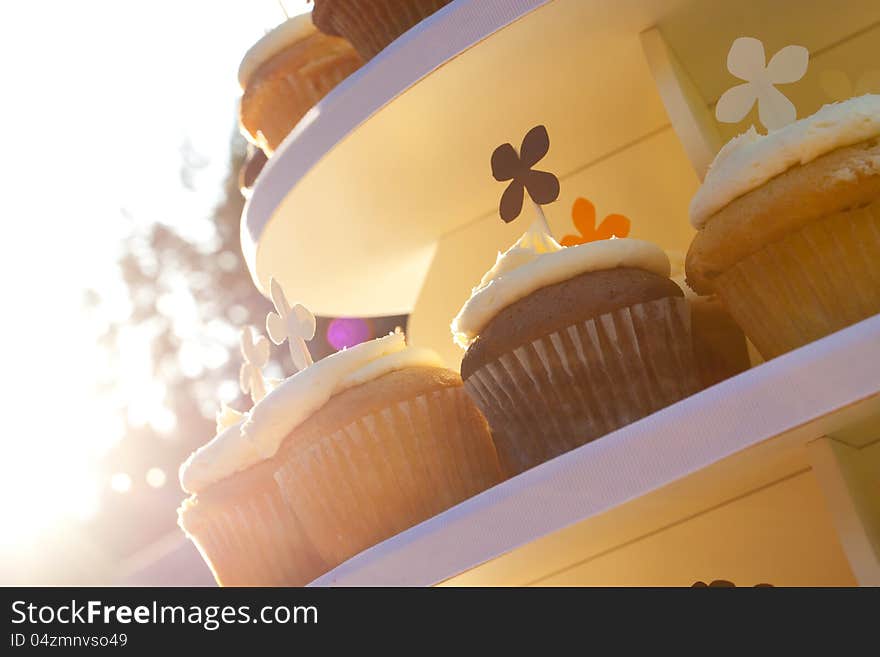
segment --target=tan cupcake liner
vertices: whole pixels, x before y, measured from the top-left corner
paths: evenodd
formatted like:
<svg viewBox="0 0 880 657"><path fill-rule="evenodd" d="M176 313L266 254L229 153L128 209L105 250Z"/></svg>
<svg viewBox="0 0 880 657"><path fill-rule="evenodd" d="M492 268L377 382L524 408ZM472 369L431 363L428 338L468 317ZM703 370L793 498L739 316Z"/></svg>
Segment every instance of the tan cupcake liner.
<svg viewBox="0 0 880 657"><path fill-rule="evenodd" d="M489 421L503 470L511 476L597 438L696 392L700 388L693 352L688 304L684 298L665 298L623 308L567 327L520 347L475 371L465 382L465 387Z"/></svg>
<svg viewBox="0 0 880 657"><path fill-rule="evenodd" d="M764 358L769 359L813 341L880 312L880 199L865 207L840 213L809 223L798 231L739 262L716 279L716 290L731 314Z"/></svg>
<svg viewBox="0 0 880 657"><path fill-rule="evenodd" d="M461 387L450 387L394 404L361 418L330 435L320 436L303 446L293 446L285 454L275 476L282 494L293 509L322 558L332 566L498 483L501 476L496 454L485 422Z"/></svg>
<svg viewBox="0 0 880 657"><path fill-rule="evenodd" d="M339 0L332 3L332 9L328 10L326 23L318 19L318 28L327 29L346 38L366 61L371 59L406 31L450 2L452 0Z"/></svg>
<svg viewBox="0 0 880 657"><path fill-rule="evenodd" d="M329 570L309 542L300 524L290 511L278 492L267 487L262 491L245 495L234 501L207 505L187 499L180 511L180 525L196 545L220 586L303 586Z"/></svg>

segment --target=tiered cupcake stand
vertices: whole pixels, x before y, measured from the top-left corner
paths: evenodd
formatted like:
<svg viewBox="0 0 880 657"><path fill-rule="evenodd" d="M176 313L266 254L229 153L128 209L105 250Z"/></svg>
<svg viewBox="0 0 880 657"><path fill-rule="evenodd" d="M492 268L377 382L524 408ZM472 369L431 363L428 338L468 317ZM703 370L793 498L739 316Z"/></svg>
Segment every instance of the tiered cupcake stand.
<svg viewBox="0 0 880 657"><path fill-rule="evenodd" d="M755 121L753 114L740 125L719 125L711 111L721 92L738 82L724 69L727 50L737 36L760 37L770 54L791 43L811 50L810 72L787 93L804 117L819 108L844 79L856 86L880 39L880 5L872 0L823 3L772 0L630 0L616 4L591 0L457 0L410 31L325 98L289 136L259 177L242 219L242 245L255 282L263 291L272 275L298 300L326 316L411 313L408 336L413 343L433 347L455 368L461 356L448 331L449 322L494 258L526 229L527 218L505 225L496 217L500 187L490 176L489 155L500 142L515 141L532 126L543 122L551 132L551 150L541 165L560 175L562 194L546 211L555 235L573 232L569 211L575 198L586 195L601 213L623 213L632 219L632 235L684 254L693 234L687 219L688 203L719 145ZM750 370L506 482L354 557L313 583L319 585L547 584L680 585L723 578L741 585L880 585L880 315Z"/></svg>

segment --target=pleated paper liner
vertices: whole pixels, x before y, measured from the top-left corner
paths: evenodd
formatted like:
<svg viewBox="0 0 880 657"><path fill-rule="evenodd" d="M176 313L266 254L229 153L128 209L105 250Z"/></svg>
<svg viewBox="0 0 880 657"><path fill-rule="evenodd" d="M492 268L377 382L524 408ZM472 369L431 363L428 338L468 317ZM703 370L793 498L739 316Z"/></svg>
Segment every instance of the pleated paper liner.
<svg viewBox="0 0 880 657"><path fill-rule="evenodd" d="M242 484L239 490L223 495L221 499L205 503L197 497L185 501L179 512L181 527L194 542L211 570L220 586L303 586L329 570L307 538L302 527L283 500L268 471L263 482L255 483L252 479Z"/></svg>
<svg viewBox="0 0 880 657"><path fill-rule="evenodd" d="M671 297L630 306L572 325L520 347L481 367L465 381L465 387L489 421L502 467L508 475L514 475L597 438L696 392L700 388L694 358L688 306L684 298Z"/></svg>
<svg viewBox="0 0 880 657"><path fill-rule="evenodd" d="M275 474L280 490L299 518L319 553L332 567L360 552L498 483L501 477L496 455L485 421L460 386L444 388L396 403L361 417L331 434L289 441L279 459L281 463Z"/></svg>
<svg viewBox="0 0 880 657"><path fill-rule="evenodd" d="M365 60L371 59L393 41L412 27L450 2L452 0L325 0L317 5L315 12L319 17L316 23L320 29L330 28L347 39ZM320 17L324 13L319 6L322 5L332 6L327 25Z"/></svg>
<svg viewBox="0 0 880 657"><path fill-rule="evenodd" d="M709 297L686 297L690 306L694 351L702 389L711 386L748 369L751 365L746 340L742 329L737 325L716 296Z"/></svg>
<svg viewBox="0 0 880 657"><path fill-rule="evenodd" d="M268 154L272 153L306 113L328 93L363 64L362 59L343 40L321 35L316 35L295 46L296 50L283 52L271 59L256 71L242 98L242 123L263 150Z"/></svg>
<svg viewBox="0 0 880 657"><path fill-rule="evenodd" d="M880 199L865 207L835 214L812 222L780 241L771 244L727 270L716 279L716 290L731 314L764 358L769 359L806 344L880 312Z"/></svg>

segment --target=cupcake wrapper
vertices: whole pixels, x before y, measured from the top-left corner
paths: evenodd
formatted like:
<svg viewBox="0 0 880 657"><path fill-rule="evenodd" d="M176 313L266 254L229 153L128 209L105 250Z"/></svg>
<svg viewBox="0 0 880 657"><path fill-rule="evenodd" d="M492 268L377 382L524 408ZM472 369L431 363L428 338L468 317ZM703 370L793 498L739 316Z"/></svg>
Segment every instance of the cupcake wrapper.
<svg viewBox="0 0 880 657"><path fill-rule="evenodd" d="M834 215L810 223L781 241L771 244L727 270L716 279L716 288L726 307L764 358L769 359L808 343L880 312L880 200L868 206Z"/></svg>
<svg viewBox="0 0 880 657"><path fill-rule="evenodd" d="M302 528L277 491L267 490L245 496L230 504L203 506L197 503L195 508L184 509L181 515L181 524L194 542L214 575L220 586L302 586L329 570L309 542Z"/></svg>
<svg viewBox="0 0 880 657"><path fill-rule="evenodd" d="M496 453L484 421L461 387L443 389L392 405L363 417L331 434L318 437L302 447L293 446L283 455L283 465L274 473L281 492L302 522L304 528L321 556L332 566L498 483L501 479Z"/></svg>
<svg viewBox="0 0 880 657"><path fill-rule="evenodd" d="M452 0L346 0L333 3L331 19L333 31L346 38L366 61L371 59L397 38L412 27L450 2Z"/></svg>
<svg viewBox="0 0 880 657"><path fill-rule="evenodd" d="M702 388L707 388L746 370L751 366L745 337L741 329L726 312L720 316L720 308L707 310L705 303L699 300L689 300L691 315L691 328L696 363Z"/></svg>
<svg viewBox="0 0 880 657"><path fill-rule="evenodd" d="M466 380L465 387L489 421L502 467L507 474L513 475L597 438L696 392L700 388L694 359L687 302L681 298L666 298L623 308L570 326L522 346L481 367Z"/></svg>
<svg viewBox="0 0 880 657"><path fill-rule="evenodd" d="M735 367L720 353L708 345L695 342L695 356L701 388L707 388L742 372L746 368Z"/></svg>

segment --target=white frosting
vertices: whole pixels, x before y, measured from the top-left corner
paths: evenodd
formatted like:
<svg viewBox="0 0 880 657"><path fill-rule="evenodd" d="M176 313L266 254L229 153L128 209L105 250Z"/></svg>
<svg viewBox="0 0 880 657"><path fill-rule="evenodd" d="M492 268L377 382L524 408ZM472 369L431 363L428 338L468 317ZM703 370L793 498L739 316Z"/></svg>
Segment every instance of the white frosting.
<svg viewBox="0 0 880 657"><path fill-rule="evenodd" d="M670 269L669 261L663 250L651 243L631 238L600 240L565 248L532 226L507 252L498 255L495 265L483 278L452 322L451 329L456 343L465 348L474 340L485 325L501 310L539 289L571 278L582 273L622 267L632 267L646 270L669 277Z"/></svg>
<svg viewBox="0 0 880 657"><path fill-rule="evenodd" d="M774 177L797 165L805 164L836 149L852 145L880 135L880 95L869 94L840 102L826 105L813 115L760 136L753 126L746 132L728 142L718 153L710 168L702 185L692 200L690 207L691 223L698 229L702 228L711 216L737 198L759 187Z"/></svg>
<svg viewBox="0 0 880 657"><path fill-rule="evenodd" d="M241 428L248 417L246 413L242 420L224 429L209 442L190 455L180 468L179 477L182 488L188 492L197 492L213 482L236 471L246 468L260 460L258 452L251 443L242 439Z"/></svg>
<svg viewBox="0 0 880 657"><path fill-rule="evenodd" d="M418 366L444 367L438 354L428 349L406 346L403 334L393 333L388 335L330 355L279 383L241 421L222 431L213 439L190 456L180 469L181 486L188 492L195 492L274 455L288 434L327 403L334 395L393 371Z"/></svg>
<svg viewBox="0 0 880 657"><path fill-rule="evenodd" d="M242 423L245 418L245 414L229 406L222 401L220 409L215 415L216 429L217 434L232 426Z"/></svg>
<svg viewBox="0 0 880 657"><path fill-rule="evenodd" d="M242 60L238 72L239 86L244 90L253 74L260 65L292 44L307 37L316 32L310 12L289 19L282 23L266 34L247 51Z"/></svg>

